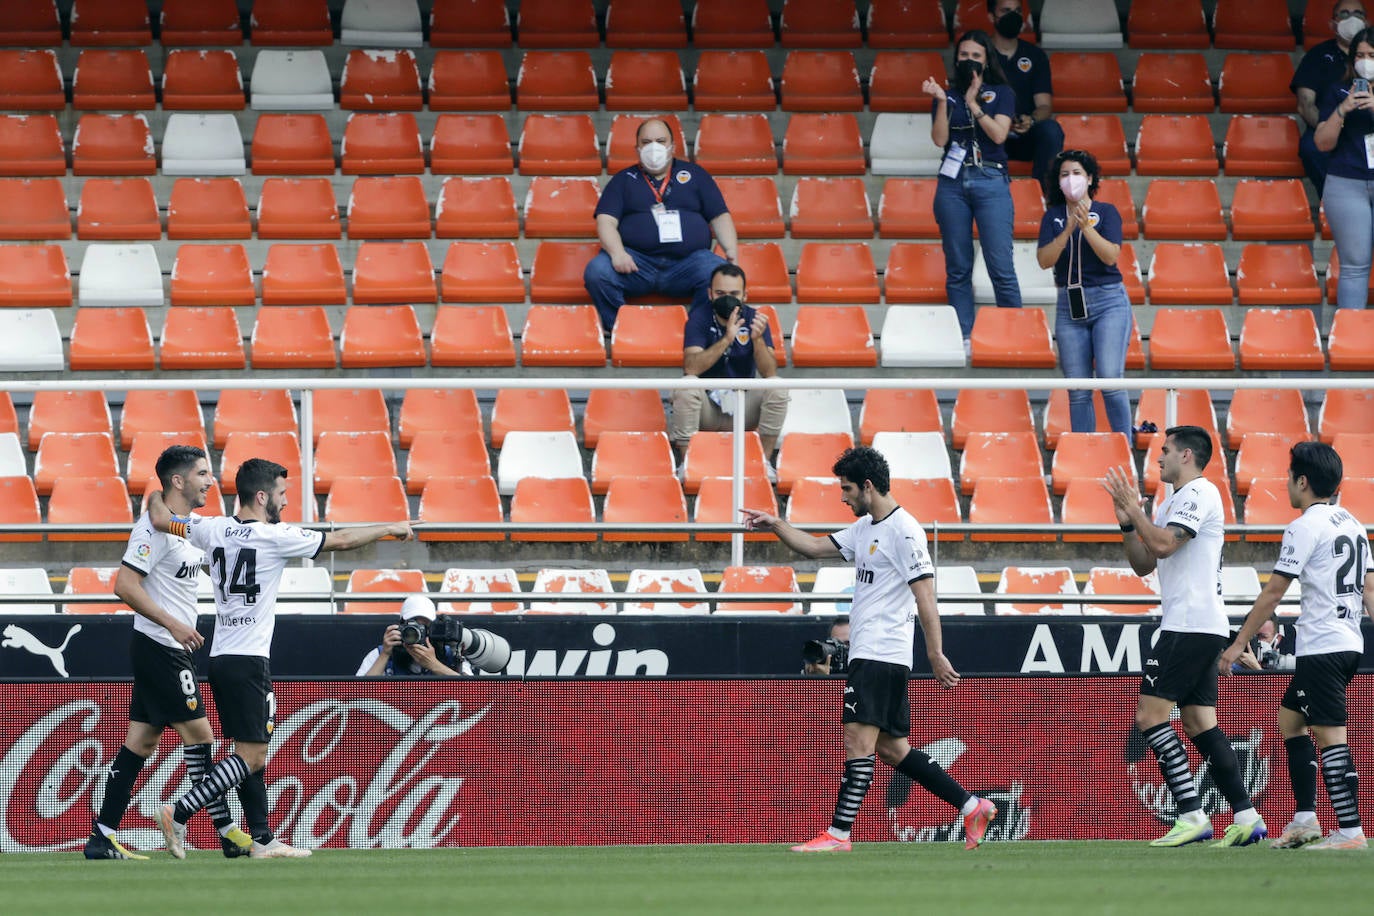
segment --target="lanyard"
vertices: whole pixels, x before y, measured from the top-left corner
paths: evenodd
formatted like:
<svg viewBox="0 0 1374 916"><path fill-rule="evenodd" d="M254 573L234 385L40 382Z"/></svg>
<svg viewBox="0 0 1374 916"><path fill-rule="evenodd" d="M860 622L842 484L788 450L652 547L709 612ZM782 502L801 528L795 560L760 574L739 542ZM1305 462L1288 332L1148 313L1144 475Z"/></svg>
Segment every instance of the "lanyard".
<svg viewBox="0 0 1374 916"><path fill-rule="evenodd" d="M647 174L641 173L646 183L655 197L656 203L662 204L664 196L669 186L669 181L670 175L666 174L660 184L657 187Z"/></svg>

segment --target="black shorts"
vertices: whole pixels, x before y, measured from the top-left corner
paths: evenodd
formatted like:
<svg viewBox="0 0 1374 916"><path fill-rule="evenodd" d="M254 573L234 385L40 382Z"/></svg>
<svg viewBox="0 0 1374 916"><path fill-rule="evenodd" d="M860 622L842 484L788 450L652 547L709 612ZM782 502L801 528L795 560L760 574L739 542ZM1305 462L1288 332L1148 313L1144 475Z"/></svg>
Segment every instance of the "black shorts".
<svg viewBox="0 0 1374 916"><path fill-rule="evenodd" d="M170 724L204 718L207 712L200 693L193 657L183 649L164 646L142 632L134 631L130 646L130 654L134 679L129 708L129 719L161 729Z"/></svg>
<svg viewBox="0 0 1374 916"><path fill-rule="evenodd" d="M1162 631L1145 663L1139 693L1173 701L1180 706L1216 706L1218 699L1218 678L1217 659L1229 643L1229 637L1214 634Z"/></svg>
<svg viewBox="0 0 1374 916"><path fill-rule="evenodd" d="M226 655L211 658L209 664L209 679L216 703L223 738L256 743L268 743L275 724L275 700L267 658L255 656Z"/></svg>
<svg viewBox="0 0 1374 916"><path fill-rule="evenodd" d="M843 699L844 704L842 721L876 725L881 732L896 737L906 737L910 731L910 711L908 693L910 670L907 666L868 659L850 659Z"/></svg>
<svg viewBox="0 0 1374 916"><path fill-rule="evenodd" d="M1294 674L1281 700L1281 707L1300 713L1310 726L1345 726L1347 722L1347 688L1356 673L1362 657L1361 653L1349 651L1297 656Z"/></svg>

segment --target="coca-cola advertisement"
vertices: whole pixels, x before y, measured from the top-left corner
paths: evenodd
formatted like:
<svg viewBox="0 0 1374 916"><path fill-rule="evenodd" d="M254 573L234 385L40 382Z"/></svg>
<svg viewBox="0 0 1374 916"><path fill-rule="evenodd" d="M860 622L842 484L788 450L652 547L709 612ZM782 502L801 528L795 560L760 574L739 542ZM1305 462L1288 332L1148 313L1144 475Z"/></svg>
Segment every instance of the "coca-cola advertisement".
<svg viewBox="0 0 1374 916"><path fill-rule="evenodd" d="M472 679L424 681L283 681L276 684L277 717L267 772L272 825L283 840L303 847L420 848L443 846L781 842L804 840L829 821L842 768L840 679ZM913 745L922 748L972 791L993 799L1000 809L990 839L1149 839L1163 833L1175 813L1153 757L1132 725L1137 679L1099 676L968 679L951 693L926 680L912 681ZM98 807L104 775L125 734L128 683L50 682L7 684L7 714L0 723L0 852L79 851ZM1253 674L1224 680L1218 717L1237 750L1248 788L1273 831L1283 828L1293 808L1283 747L1272 723L1286 677ZM857 841L947 841L961 838L955 811L881 765L855 825ZM145 767L119 835L134 848L161 848L155 811L187 788L179 747L171 730ZM1358 769L1369 762L1371 686L1360 676L1351 690L1351 744ZM1198 784L1219 830L1230 823L1229 813L1204 766ZM197 815L189 833L194 848L218 848L209 820ZM1324 825L1336 826L1323 792L1317 809ZM1367 812L1374 795L1366 779L1361 801Z"/></svg>

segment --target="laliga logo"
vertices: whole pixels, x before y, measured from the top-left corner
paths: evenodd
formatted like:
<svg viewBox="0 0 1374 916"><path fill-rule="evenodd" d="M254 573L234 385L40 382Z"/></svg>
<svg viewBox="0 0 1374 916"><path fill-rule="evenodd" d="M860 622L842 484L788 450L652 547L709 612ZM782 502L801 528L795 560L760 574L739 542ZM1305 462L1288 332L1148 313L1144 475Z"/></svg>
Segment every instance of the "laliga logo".
<svg viewBox="0 0 1374 916"><path fill-rule="evenodd" d="M64 653L72 638L83 629L81 624L73 625L59 646L53 649L43 643L33 634L24 628L14 624L5 626L0 647L22 649L32 654L49 659L58 675L64 678L69 677L65 664Z"/></svg>
<svg viewBox="0 0 1374 916"><path fill-rule="evenodd" d="M963 839L963 817L955 812L952 822L920 826L905 822L903 810L910 797L912 781L903 774L894 772L886 793L888 822L893 838L900 842L955 842ZM1024 839L1029 833L1031 821L1030 807L1021 803L1024 785L1014 781L1009 788L980 791L979 795L993 802L999 812L987 831L987 839L1001 841ZM919 749L948 771L967 749L967 745L959 739L950 737L931 742Z"/></svg>
<svg viewBox="0 0 1374 916"><path fill-rule="evenodd" d="M1166 784L1162 784L1153 758L1138 731L1133 729L1127 748L1128 771L1131 778L1132 792L1144 807L1161 823L1172 824L1177 816L1176 803ZM1242 778L1247 791L1252 798L1258 798L1267 788L1270 776L1270 760L1258 754L1264 731L1258 728L1250 730L1248 737L1230 737L1231 743L1236 753ZM1195 780L1204 813L1211 815L1229 810L1229 806L1211 776L1208 763L1204 760L1198 767Z"/></svg>

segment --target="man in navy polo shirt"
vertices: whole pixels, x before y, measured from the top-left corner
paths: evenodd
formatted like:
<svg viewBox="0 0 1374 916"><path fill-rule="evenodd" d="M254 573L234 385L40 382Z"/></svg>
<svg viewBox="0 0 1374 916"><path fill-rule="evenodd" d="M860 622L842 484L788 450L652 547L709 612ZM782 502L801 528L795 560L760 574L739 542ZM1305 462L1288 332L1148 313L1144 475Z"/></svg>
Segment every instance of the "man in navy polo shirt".
<svg viewBox="0 0 1374 916"><path fill-rule="evenodd" d="M693 310L708 303L707 286L712 271L723 263L736 261L738 244L736 231L720 190L708 172L693 163L673 158L675 139L665 121L651 118L640 125L636 137L640 163L618 172L605 187L595 212L598 238L603 249L585 268L584 283L607 331L611 329L626 298L656 293L691 298ZM725 261L710 250L713 232L725 255Z"/></svg>
<svg viewBox="0 0 1374 916"><path fill-rule="evenodd" d="M1366 27L1366 14L1362 0L1336 0L1329 25L1334 37L1314 45L1301 59L1289 87L1296 97L1298 111L1304 127L1299 146L1299 153L1306 175L1312 182L1319 197L1323 192L1330 154L1317 149L1313 137L1320 120L1318 107L1321 99L1330 87L1344 79L1351 39ZM1317 23L1305 23L1304 29L1310 34L1316 30Z"/></svg>
<svg viewBox="0 0 1374 916"><path fill-rule="evenodd" d="M731 379L776 376L777 364L767 319L743 303L747 297L745 273L733 264L721 264L711 273L708 284L711 307L693 309L684 328L684 374L689 377ZM699 430L728 431L733 429L736 393L726 388L674 391L669 437L681 462L692 435ZM789 396L785 389L747 391L744 405L746 430L757 430L766 457L772 455L787 412Z"/></svg>
<svg viewBox="0 0 1374 916"><path fill-rule="evenodd" d="M1018 38L1025 22L1022 16L1022 0L988 0L988 8L993 27L993 44L999 56L1003 75L1016 96L1016 107L1011 129L1004 146L1009 159L1032 162L1032 177L1040 183L1050 163L1064 147L1064 131L1052 117L1052 84L1049 58L1039 47Z"/></svg>

